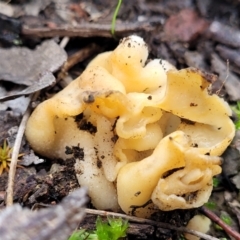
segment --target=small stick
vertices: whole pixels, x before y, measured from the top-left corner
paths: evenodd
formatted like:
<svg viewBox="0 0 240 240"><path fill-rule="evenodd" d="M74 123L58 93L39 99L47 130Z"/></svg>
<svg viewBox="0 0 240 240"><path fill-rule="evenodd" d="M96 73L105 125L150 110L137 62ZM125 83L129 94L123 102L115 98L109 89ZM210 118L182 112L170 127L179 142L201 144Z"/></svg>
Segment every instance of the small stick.
<svg viewBox="0 0 240 240"><path fill-rule="evenodd" d="M64 49L68 43L70 39L69 37L63 37L63 38L60 43L59 46Z"/></svg>
<svg viewBox="0 0 240 240"><path fill-rule="evenodd" d="M110 31L112 25L103 23L82 23L75 27L69 26L59 26L55 28L50 28L44 27L34 28L24 25L22 29L22 33L24 36L41 37L57 37L55 36L62 37L97 37L95 36L101 37L105 37L112 38L112 35ZM115 33L118 37L121 36L126 36L134 33L143 32L141 31L148 32L153 31L159 23L156 19L152 18L145 22L123 22L125 23L119 22L115 29Z"/></svg>
<svg viewBox="0 0 240 240"><path fill-rule="evenodd" d="M214 213L206 208L207 207L202 207L201 210L203 213L213 221L219 225L226 233L233 237L237 240L240 240L240 234L234 230L228 225L224 222Z"/></svg>
<svg viewBox="0 0 240 240"><path fill-rule="evenodd" d="M30 115L31 110L30 105L31 99L35 100L38 96L39 92L34 93L36 94L30 96L29 99L28 107L23 117L19 127L15 142L13 147L13 151L12 153L10 166L9 173L8 182L7 193L6 204L7 206L11 206L13 203L13 195L14 181L17 165L18 157L22 139L25 129L27 121Z"/></svg>
<svg viewBox="0 0 240 240"><path fill-rule="evenodd" d="M96 52L100 50L100 47L95 44L92 43L88 45L85 48L81 49L72 55L68 57L67 61L64 64L61 68L61 69L57 77L57 81L61 80L60 84L63 88L67 86L70 83L66 81L65 76L66 76L68 71L75 65L80 62L81 62Z"/></svg>
<svg viewBox="0 0 240 240"><path fill-rule="evenodd" d="M123 214L118 213L110 212L99 210L89 209L85 209L85 212L88 214L98 215L107 217L108 216L114 217L118 217L129 220L133 222L142 223L153 225L161 228L168 229L191 234L206 240L219 240L219 239L203 233L193 230L191 230L185 227L176 227L172 225L167 223L157 222L152 220L130 216Z"/></svg>
<svg viewBox="0 0 240 240"><path fill-rule="evenodd" d="M229 59L227 59L227 73L225 79L222 83L221 88L220 86L219 90L216 91L216 94L219 95L222 89L228 78L229 74Z"/></svg>

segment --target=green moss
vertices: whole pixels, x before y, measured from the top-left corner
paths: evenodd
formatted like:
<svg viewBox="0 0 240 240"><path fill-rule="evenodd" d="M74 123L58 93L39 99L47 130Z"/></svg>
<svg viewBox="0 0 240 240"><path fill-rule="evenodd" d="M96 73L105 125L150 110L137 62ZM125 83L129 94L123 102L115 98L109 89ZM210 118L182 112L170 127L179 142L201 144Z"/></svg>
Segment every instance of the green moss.
<svg viewBox="0 0 240 240"><path fill-rule="evenodd" d="M84 229L79 230L74 232L70 237L68 240L117 240L121 238L126 236L127 234L128 225L129 225L127 220L124 220L120 218L108 218L107 221L103 221L99 216L96 221L96 230L91 232Z"/></svg>

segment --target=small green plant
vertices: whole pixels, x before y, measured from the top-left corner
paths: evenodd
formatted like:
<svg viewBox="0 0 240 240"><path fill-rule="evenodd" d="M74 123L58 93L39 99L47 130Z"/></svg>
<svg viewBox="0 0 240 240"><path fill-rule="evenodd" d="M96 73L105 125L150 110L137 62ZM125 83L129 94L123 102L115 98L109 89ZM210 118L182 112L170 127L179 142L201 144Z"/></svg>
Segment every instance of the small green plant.
<svg viewBox="0 0 240 240"><path fill-rule="evenodd" d="M122 3L122 0L118 0L118 3L116 8L114 12L111 24L111 34L114 36L115 31L116 19L120 8Z"/></svg>
<svg viewBox="0 0 240 240"><path fill-rule="evenodd" d="M223 213L221 213L220 217L223 222L230 226L232 225L232 220L230 216Z"/></svg>
<svg viewBox="0 0 240 240"><path fill-rule="evenodd" d="M215 202L209 201L203 205L210 210L216 210L217 206L217 204Z"/></svg>
<svg viewBox="0 0 240 240"><path fill-rule="evenodd" d="M118 240L118 239L126 236L128 227L128 221L120 218L109 218L108 217L107 222L103 221L99 216L96 221L96 230L91 232L84 229L79 230L74 232L70 237L68 240Z"/></svg>
<svg viewBox="0 0 240 240"><path fill-rule="evenodd" d="M88 232L84 229L83 229L76 231L72 234L68 240L86 240L84 239L89 240L98 240L97 234L92 233Z"/></svg>
<svg viewBox="0 0 240 240"><path fill-rule="evenodd" d="M214 177L213 180L213 185L214 187L218 187L220 183L220 182L219 178Z"/></svg>
<svg viewBox="0 0 240 240"><path fill-rule="evenodd" d="M225 213L221 213L220 215L220 219L225 223L230 226L231 226L233 221L230 216ZM215 224L215 228L218 230L223 230L222 227L217 224Z"/></svg>
<svg viewBox="0 0 240 240"><path fill-rule="evenodd" d="M179 240L185 240L187 239L183 236L185 235L180 235Z"/></svg>
<svg viewBox="0 0 240 240"><path fill-rule="evenodd" d="M232 106L232 109L235 113L237 117L236 122L235 120L235 124L236 130L240 130L240 101L237 101L237 104L234 106Z"/></svg>

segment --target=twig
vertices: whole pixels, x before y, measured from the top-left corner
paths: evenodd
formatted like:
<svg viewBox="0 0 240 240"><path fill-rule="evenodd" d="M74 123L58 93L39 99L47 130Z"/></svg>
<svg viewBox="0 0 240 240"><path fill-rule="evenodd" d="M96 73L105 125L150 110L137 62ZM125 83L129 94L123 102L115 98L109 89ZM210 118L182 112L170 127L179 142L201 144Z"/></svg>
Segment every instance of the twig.
<svg viewBox="0 0 240 240"><path fill-rule="evenodd" d="M64 49L68 43L70 39L69 37L64 37L61 41L59 45L60 47Z"/></svg>
<svg viewBox="0 0 240 240"><path fill-rule="evenodd" d="M66 87L69 83L68 81L67 83L65 76L66 76L68 71L75 65L78 63L83 61L90 56L96 52L100 50L100 47L93 43L88 44L85 48L81 49L72 55L68 57L67 61L64 64L61 68L61 69L57 77L57 81L62 80L60 83L60 84L62 87Z"/></svg>
<svg viewBox="0 0 240 240"><path fill-rule="evenodd" d="M95 36L103 37L113 37L110 31L111 27L111 24L99 23L83 23L74 27L70 26L66 26L53 28L48 28L44 27L40 28L32 28L25 25L22 29L22 34L26 36L41 37L57 37L55 36L64 37L97 37ZM143 31L147 32L152 31L157 27L153 25L159 24L159 20L158 22L157 19L149 20L146 22L137 22L133 23L129 22L119 22L115 29L116 36L123 36Z"/></svg>
<svg viewBox="0 0 240 240"><path fill-rule="evenodd" d="M223 82L222 83L221 88L220 86L219 90L216 91L216 94L219 95L221 91L229 76L229 61L227 58L227 73L225 78Z"/></svg>
<svg viewBox="0 0 240 240"><path fill-rule="evenodd" d="M233 237L237 240L240 240L240 234L234 230L228 225L224 222L216 215L211 211L204 207L202 207L201 210L203 213L213 221L219 225L226 233Z"/></svg>
<svg viewBox="0 0 240 240"><path fill-rule="evenodd" d="M152 220L130 216L123 214L118 213L110 212L99 210L89 209L85 209L85 212L88 214L98 215L108 217L106 216L118 217L129 220L133 222L139 223L143 223L153 225L161 228L168 229L176 231L188 233L196 236L206 240L219 240L219 239L203 233L193 230L191 230L185 227L178 227L172 226L172 225L167 223L157 222Z"/></svg>
<svg viewBox="0 0 240 240"><path fill-rule="evenodd" d="M13 203L13 195L14 181L17 165L18 157L22 139L25 129L27 121L30 115L30 112L31 110L29 105L31 101L31 99L36 99L39 93L40 92L37 92L34 94L30 96L29 99L28 107L23 117L19 127L15 142L13 148L13 152L12 152L10 168L9 173L8 182L7 193L6 204L7 206L11 206Z"/></svg>

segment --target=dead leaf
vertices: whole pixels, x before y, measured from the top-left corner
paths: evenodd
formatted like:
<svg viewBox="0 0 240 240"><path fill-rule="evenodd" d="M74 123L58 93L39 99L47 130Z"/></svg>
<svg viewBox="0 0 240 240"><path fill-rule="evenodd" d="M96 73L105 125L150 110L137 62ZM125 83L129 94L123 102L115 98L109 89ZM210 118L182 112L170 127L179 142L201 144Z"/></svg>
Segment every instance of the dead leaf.
<svg viewBox="0 0 240 240"><path fill-rule="evenodd" d="M13 93L10 95L1 96L0 98L0 102L2 100L9 100L20 96L27 95L28 95L35 92L47 87L55 83L55 79L54 75L50 72L46 72L40 76L36 82L37 77L36 79L35 77L35 82L30 86L23 90L15 93Z"/></svg>
<svg viewBox="0 0 240 240"><path fill-rule="evenodd" d="M72 193L62 201L62 203L54 207L46 209L42 209L38 211L32 211L28 209L24 209L19 205L14 205L10 207L5 208L0 214L0 233L1 239L7 240L24 239L34 239L43 240L47 239L56 240L66 240L69 236L77 227L80 221L83 220L84 215L84 211L83 207L87 201L86 194L86 189L82 188Z"/></svg>
<svg viewBox="0 0 240 240"><path fill-rule="evenodd" d="M172 40L178 40L184 42L189 42L196 39L201 33L203 33L208 26L208 22L204 19L199 17L196 11L195 11L191 9L182 9L178 14L174 15L171 16L167 21L164 27L164 32L166 35L167 39Z"/></svg>
<svg viewBox="0 0 240 240"><path fill-rule="evenodd" d="M208 33L209 37L218 42L238 48L240 47L240 31L236 28L223 24L222 23L217 21L213 21L209 27Z"/></svg>
<svg viewBox="0 0 240 240"><path fill-rule="evenodd" d="M9 129L12 129L14 127L19 126L21 120L21 116L18 116L16 117L13 112L5 111L0 111L0 143L4 143L3 142L6 138L11 137L10 134L13 132L9 132ZM15 142L15 139L14 140Z"/></svg>
<svg viewBox="0 0 240 240"><path fill-rule="evenodd" d="M47 6L51 4L52 1L50 0L43 0L41 1L32 1L28 2L23 6L25 13L25 15L38 16L40 11L44 10Z"/></svg>
<svg viewBox="0 0 240 240"><path fill-rule="evenodd" d="M30 166L32 164L36 165L44 162L44 159L42 159L35 155L33 151L31 149L31 151L28 155L24 155L22 159L19 163L20 164L24 166Z"/></svg>
<svg viewBox="0 0 240 240"><path fill-rule="evenodd" d="M14 13L14 7L13 9L12 5L9 4L1 1L0 4L0 13L5 15L9 17L13 17Z"/></svg>
<svg viewBox="0 0 240 240"><path fill-rule="evenodd" d="M51 40L44 41L40 46L38 46L34 51L24 47L13 47L9 49L4 48L0 48L0 79L13 82L19 84L30 86L39 78L39 75L45 72L54 72L66 61L67 57L65 50L60 47L55 41Z"/></svg>

